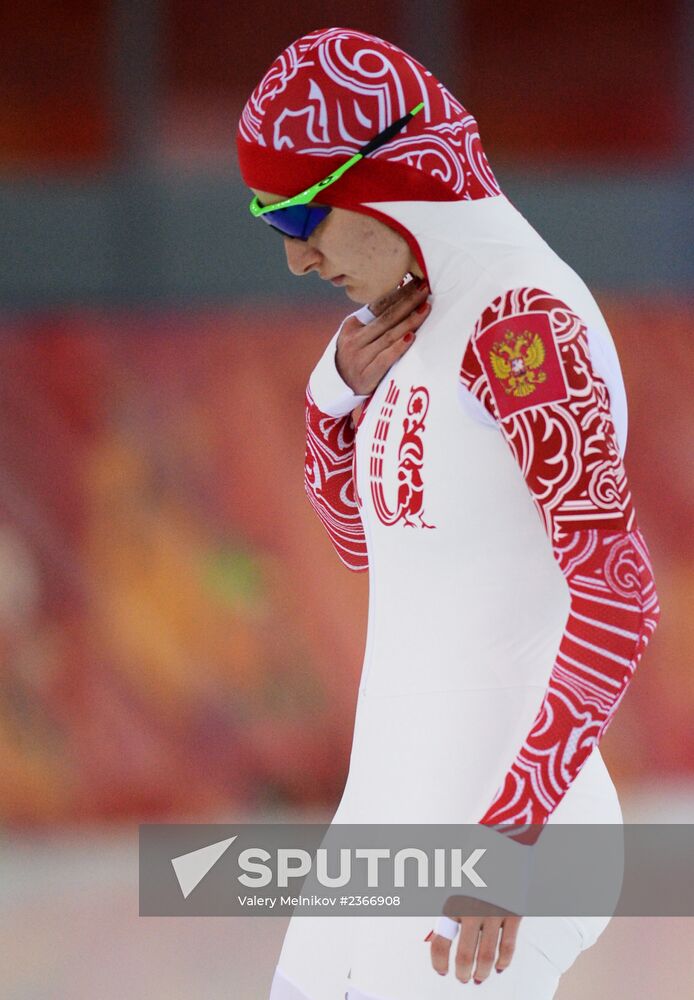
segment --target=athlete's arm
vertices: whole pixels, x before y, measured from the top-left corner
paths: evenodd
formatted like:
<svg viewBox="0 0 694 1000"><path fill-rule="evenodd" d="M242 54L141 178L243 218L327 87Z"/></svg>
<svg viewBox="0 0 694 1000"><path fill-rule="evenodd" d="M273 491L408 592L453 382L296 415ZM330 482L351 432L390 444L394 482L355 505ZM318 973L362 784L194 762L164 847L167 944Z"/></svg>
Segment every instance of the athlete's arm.
<svg viewBox="0 0 694 1000"><path fill-rule="evenodd" d="M305 488L310 502L325 527L339 557L349 569L360 571L368 569L366 542L357 502L353 472L355 429L352 418L352 406L345 416L332 416L315 403L309 382L305 402L306 425ZM355 408L360 401L355 395Z"/></svg>
<svg viewBox="0 0 694 1000"><path fill-rule="evenodd" d="M494 301L479 319L462 362L460 380L484 405L497 422L529 488L570 592L570 611L543 701L528 735L480 822L484 824L545 824L611 722L660 616L648 549L638 526L625 472L617 444L605 384L592 368L585 325L564 303L537 289L517 289ZM528 843L536 840L540 826L515 838Z"/></svg>
<svg viewBox="0 0 694 1000"><path fill-rule="evenodd" d="M361 404L365 402L389 369L407 350L414 340L414 332L426 318L430 307L426 302L428 289L415 281L389 294L371 305L368 316L361 311L348 317L330 342L312 375L306 393L306 438L305 485L310 502L323 523L340 558L348 568L358 571L368 569L366 543L357 500L353 469L354 459L355 429L351 413Z"/></svg>

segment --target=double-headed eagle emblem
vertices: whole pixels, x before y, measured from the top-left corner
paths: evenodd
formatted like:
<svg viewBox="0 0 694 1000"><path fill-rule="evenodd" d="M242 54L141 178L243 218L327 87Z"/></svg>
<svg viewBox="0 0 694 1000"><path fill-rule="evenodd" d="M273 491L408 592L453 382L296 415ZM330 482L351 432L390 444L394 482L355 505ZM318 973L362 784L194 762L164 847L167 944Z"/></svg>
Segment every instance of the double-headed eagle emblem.
<svg viewBox="0 0 694 1000"><path fill-rule="evenodd" d="M502 340L494 343L489 356L494 373L501 382L506 394L521 397L527 396L534 392L537 386L546 381L547 375L544 371L538 370L545 360L545 349L542 339L538 333L533 333L527 330L519 334L509 329Z"/></svg>

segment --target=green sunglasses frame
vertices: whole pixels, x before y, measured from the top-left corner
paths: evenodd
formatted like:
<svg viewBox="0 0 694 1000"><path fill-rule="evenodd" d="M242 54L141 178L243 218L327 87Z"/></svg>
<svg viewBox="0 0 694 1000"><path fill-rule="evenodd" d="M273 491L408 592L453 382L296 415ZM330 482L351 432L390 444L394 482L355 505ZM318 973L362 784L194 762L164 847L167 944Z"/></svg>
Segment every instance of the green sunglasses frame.
<svg viewBox="0 0 694 1000"><path fill-rule="evenodd" d="M249 208L252 215L257 218L267 213L297 205L309 204L323 190L341 178L346 171L355 165L368 154L381 146L406 126L412 118L425 107L422 101L404 116L379 133L343 164L325 178L296 195L292 197L271 205L262 205L257 196L252 199Z"/></svg>

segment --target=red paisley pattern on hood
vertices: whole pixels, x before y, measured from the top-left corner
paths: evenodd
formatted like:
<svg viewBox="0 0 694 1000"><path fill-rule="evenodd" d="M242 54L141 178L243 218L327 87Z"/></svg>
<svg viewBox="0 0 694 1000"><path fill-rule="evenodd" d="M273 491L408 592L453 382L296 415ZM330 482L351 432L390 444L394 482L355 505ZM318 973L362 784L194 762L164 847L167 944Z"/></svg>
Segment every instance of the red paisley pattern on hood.
<svg viewBox="0 0 694 1000"><path fill-rule="evenodd" d="M362 202L412 200L448 201L478 199L501 193L483 151L476 121L434 76L403 50L377 37L346 29L332 28L314 31L293 43L275 60L245 105L238 129L237 146L242 176L250 187L279 194L295 194L326 176L378 133L423 101L424 107L406 128L320 195L323 202L355 210Z"/></svg>

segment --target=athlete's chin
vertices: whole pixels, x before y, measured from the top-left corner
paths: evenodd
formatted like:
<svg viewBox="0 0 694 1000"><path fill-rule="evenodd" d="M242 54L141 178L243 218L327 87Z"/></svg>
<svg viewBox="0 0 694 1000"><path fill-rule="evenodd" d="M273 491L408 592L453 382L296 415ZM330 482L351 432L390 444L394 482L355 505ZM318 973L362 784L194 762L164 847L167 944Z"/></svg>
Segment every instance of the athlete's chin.
<svg viewBox="0 0 694 1000"><path fill-rule="evenodd" d="M346 283L343 287L346 295L349 299L358 304L363 305L370 301L371 301L365 294L363 286L354 284Z"/></svg>
<svg viewBox="0 0 694 1000"><path fill-rule="evenodd" d="M369 286L365 283L360 283L354 282L348 278L347 281L343 286L345 293L350 300L360 305L365 305L376 300L386 294L390 289L380 291Z"/></svg>

